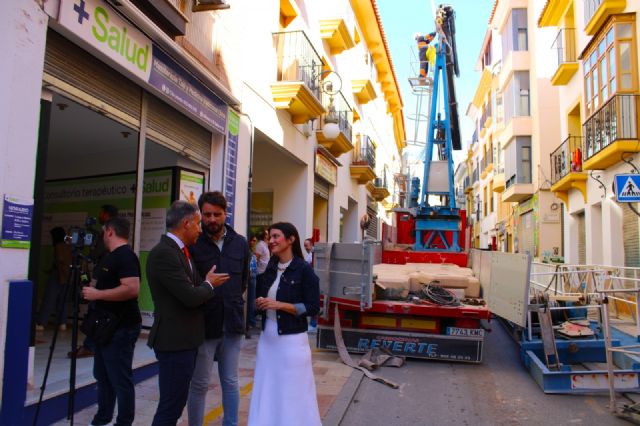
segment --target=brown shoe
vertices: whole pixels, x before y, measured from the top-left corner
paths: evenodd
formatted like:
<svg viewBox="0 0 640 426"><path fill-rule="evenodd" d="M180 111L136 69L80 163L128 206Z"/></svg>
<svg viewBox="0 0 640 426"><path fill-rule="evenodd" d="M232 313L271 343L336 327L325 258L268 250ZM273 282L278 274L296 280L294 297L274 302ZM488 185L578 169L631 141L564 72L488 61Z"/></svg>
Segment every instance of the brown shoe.
<svg viewBox="0 0 640 426"><path fill-rule="evenodd" d="M90 357L94 356L94 353L90 350L84 347L85 346L81 346L76 349L75 353L75 357L77 358L81 358ZM71 351L67 354L70 359L74 356L74 351Z"/></svg>

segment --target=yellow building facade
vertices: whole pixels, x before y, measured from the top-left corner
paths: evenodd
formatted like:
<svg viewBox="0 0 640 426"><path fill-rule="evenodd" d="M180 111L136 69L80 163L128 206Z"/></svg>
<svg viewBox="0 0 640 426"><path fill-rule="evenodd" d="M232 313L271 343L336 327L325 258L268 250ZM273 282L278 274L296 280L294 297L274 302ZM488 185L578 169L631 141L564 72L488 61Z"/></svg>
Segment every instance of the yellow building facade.
<svg viewBox="0 0 640 426"><path fill-rule="evenodd" d="M560 1L549 0L539 15L537 25L541 28L552 28L556 33L553 44L549 46L556 64L552 82L560 91L558 102L561 130L549 159L552 169L551 190L563 203L563 219L564 255L568 263L583 264L601 264L636 267L640 265L640 247L639 218L628 203L618 203L612 186L615 174L636 173L640 149L638 135L639 114L638 51L638 36L637 14L640 9L640 1L606 0L579 2L570 0Z"/></svg>

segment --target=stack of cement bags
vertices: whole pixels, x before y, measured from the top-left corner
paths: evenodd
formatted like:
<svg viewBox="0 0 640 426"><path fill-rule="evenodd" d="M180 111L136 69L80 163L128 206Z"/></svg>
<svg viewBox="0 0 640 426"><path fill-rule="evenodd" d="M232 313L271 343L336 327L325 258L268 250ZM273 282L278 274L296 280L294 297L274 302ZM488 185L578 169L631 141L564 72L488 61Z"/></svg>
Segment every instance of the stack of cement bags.
<svg viewBox="0 0 640 426"><path fill-rule="evenodd" d="M409 263L404 265L388 264L375 264L373 270L376 280L376 284L384 290L386 294L391 294L399 296L393 298L402 298L407 296L409 292L420 292L425 284L433 283L445 288L450 289L459 297L476 298L480 297L480 284L478 278L474 277L472 269L460 267L454 264Z"/></svg>

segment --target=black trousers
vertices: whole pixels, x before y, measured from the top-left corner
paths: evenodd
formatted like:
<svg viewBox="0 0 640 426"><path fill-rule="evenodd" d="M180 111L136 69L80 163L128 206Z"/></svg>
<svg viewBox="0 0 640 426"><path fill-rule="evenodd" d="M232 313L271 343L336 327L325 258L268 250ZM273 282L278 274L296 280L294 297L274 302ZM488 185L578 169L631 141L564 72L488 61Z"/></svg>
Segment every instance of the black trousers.
<svg viewBox="0 0 640 426"><path fill-rule="evenodd" d="M181 351L155 351L159 367L159 386L160 396L157 409L153 421L152 426L175 426L183 411L187 401L190 382L194 371L197 353L197 347L196 349Z"/></svg>

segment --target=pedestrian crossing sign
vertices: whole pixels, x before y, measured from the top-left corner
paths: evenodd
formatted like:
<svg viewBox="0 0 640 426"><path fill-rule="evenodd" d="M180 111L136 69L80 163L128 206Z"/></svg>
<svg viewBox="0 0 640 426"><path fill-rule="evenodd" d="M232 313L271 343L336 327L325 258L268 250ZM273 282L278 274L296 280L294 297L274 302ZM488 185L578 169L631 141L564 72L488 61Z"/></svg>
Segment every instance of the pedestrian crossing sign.
<svg viewBox="0 0 640 426"><path fill-rule="evenodd" d="M618 202L640 202L640 174L622 174L620 175L615 175L615 187L616 197Z"/></svg>

